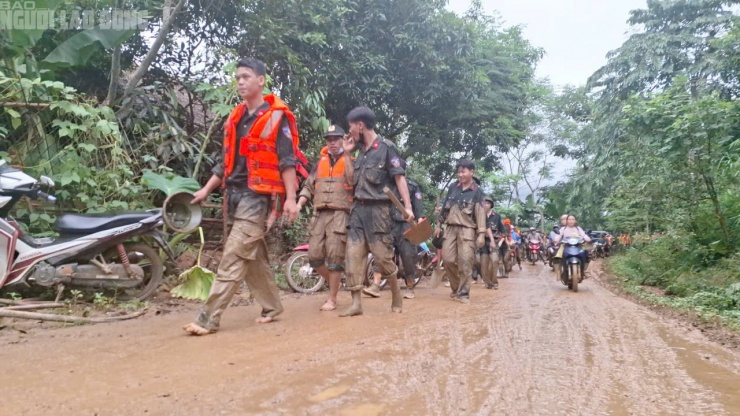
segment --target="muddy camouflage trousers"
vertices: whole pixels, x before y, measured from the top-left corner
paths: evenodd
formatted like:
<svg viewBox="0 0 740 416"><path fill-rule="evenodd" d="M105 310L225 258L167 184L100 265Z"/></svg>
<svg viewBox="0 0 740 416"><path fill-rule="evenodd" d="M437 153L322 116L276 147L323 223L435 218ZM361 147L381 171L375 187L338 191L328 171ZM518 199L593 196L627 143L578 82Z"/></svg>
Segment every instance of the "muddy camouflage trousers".
<svg viewBox="0 0 740 416"><path fill-rule="evenodd" d="M464 298L469 298L469 287L473 269L475 262L475 246L476 230L472 228L455 225L447 225L444 230L443 256L445 273L449 281L453 296Z"/></svg>
<svg viewBox="0 0 740 416"><path fill-rule="evenodd" d="M377 269L386 278L395 277L398 271L393 259L393 250L392 246L390 201L378 203L364 204L356 201L350 214L347 244L346 267L347 290L362 290L367 271L368 251L373 255Z"/></svg>
<svg viewBox="0 0 740 416"><path fill-rule="evenodd" d="M410 229L411 225L407 222L393 221L393 228L392 232L393 240L393 245L398 252L400 257L403 270L399 271L399 275L402 275L409 287L413 286L413 281L416 275L421 272L417 268L418 256L418 247L405 237L404 232Z"/></svg>
<svg viewBox="0 0 740 416"><path fill-rule="evenodd" d="M270 266L263 228L253 222L236 219L225 244L222 259L219 265L217 277L214 281L208 298L198 315L197 324L210 331L218 330L221 316L242 283L246 282L253 297L262 307L261 316L266 317L274 317L283 312L278 290Z"/></svg>
<svg viewBox="0 0 740 416"><path fill-rule="evenodd" d="M315 269L325 264L327 265L329 271L344 271L345 264L348 213L344 211L340 210L325 209L316 211L311 221L310 227L308 257L310 266Z"/></svg>
<svg viewBox="0 0 740 416"><path fill-rule="evenodd" d="M498 250L494 250L491 254L490 250L481 250L480 259L480 275L484 283L489 287L495 284L498 284L497 276L500 259Z"/></svg>

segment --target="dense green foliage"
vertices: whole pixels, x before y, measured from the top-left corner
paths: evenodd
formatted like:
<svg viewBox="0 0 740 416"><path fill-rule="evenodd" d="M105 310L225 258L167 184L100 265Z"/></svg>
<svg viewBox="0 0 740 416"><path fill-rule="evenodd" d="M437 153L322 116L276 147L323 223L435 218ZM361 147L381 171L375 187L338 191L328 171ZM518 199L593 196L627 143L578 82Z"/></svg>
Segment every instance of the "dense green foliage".
<svg viewBox="0 0 740 416"><path fill-rule="evenodd" d="M16 31L0 30L0 102L18 104L0 110L0 152L33 174L47 173L64 186L78 187L76 192L64 190L62 201L66 209L93 210L122 207L132 208L151 200L151 194L144 198L138 180L146 169L205 180L218 156L223 118L238 100L232 78L235 60L241 56L257 56L268 64L272 90L289 103L298 117L305 153L314 158L323 144L321 137L330 121L342 123L350 108L368 104L379 115L379 132L395 141L411 164L419 164L419 181L435 187L449 180L454 160L464 155L476 159L488 170L497 166L496 152L514 148L526 135L528 121L525 110L531 104L534 67L542 52L528 44L517 27L504 28L475 2L464 17L445 10L446 1L361 1L351 0L275 1L253 0L244 2L216 1L187 2L180 14L162 12L163 4L178 5L185 2L114 0L94 3L100 8L113 7L150 10L147 31L155 37L166 31L161 48L143 39L144 30L116 34L98 30L51 30L20 37ZM49 2L50 7L91 7L88 1ZM121 195L111 195L106 189L123 189ZM69 104L56 104L62 92Z"/></svg>
<svg viewBox="0 0 740 416"><path fill-rule="evenodd" d="M567 143L554 149L578 160L578 167L567 180L550 189L548 204L552 215L564 209L577 215L581 223L591 228L603 227L620 232L644 234L646 242L613 261L613 269L634 285L652 285L666 289L668 294L682 299L679 306L692 305L737 317L740 249L740 108L737 99L740 94L738 50L738 16L732 12L740 2L735 0L665 1L650 0L647 9L632 11L629 21L637 31L620 48L610 53L608 63L591 77L586 89L568 89L560 98L566 103L562 116L571 122L566 132Z"/></svg>

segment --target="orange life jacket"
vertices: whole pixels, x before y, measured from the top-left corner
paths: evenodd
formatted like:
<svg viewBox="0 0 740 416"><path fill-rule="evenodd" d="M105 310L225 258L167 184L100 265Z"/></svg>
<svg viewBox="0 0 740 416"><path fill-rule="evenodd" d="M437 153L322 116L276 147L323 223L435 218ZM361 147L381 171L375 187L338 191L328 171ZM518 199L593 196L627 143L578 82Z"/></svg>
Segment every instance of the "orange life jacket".
<svg viewBox="0 0 740 416"><path fill-rule="evenodd" d="M321 151L321 156L316 167L314 191L314 205L316 209L336 209L348 211L351 209L353 200L353 186L346 181L345 176L345 159L343 155L339 157L333 167L331 164L331 157L328 152L328 147L324 147Z"/></svg>
<svg viewBox="0 0 740 416"><path fill-rule="evenodd" d="M242 140L239 153L246 157L248 170L248 187L256 193L280 196L285 194L285 187L279 169L276 141L282 118L287 117L295 155L297 162L307 165L305 157L298 147L299 143L299 137L295 117L284 102L271 94L264 97L265 101L269 103L270 108L266 110L261 110L247 135L246 140ZM234 168L238 141L236 136L237 124L247 110L246 103L241 103L232 112L224 126L224 177L229 177ZM304 177L308 177L308 172L301 166L297 164L296 169L298 174Z"/></svg>

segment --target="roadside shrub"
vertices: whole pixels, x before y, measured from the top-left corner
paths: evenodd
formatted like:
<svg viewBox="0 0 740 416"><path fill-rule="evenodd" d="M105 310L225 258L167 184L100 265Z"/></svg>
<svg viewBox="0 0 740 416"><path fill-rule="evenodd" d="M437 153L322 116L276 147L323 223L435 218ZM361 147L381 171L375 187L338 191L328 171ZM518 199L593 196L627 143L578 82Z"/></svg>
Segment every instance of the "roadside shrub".
<svg viewBox="0 0 740 416"><path fill-rule="evenodd" d="M689 304L697 306L719 310L721 311L733 309L735 305L732 299L721 294L709 292L699 292L686 299Z"/></svg>

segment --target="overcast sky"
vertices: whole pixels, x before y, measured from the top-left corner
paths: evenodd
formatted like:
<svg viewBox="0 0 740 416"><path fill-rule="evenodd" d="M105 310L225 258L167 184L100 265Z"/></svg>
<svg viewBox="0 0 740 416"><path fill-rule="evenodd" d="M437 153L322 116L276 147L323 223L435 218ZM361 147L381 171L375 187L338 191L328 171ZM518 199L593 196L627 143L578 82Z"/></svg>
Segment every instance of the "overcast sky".
<svg viewBox="0 0 740 416"><path fill-rule="evenodd" d="M504 26L522 25L524 35L533 45L544 49L545 55L537 67L537 76L541 78L549 78L556 86L585 84L589 76L606 63L606 54L622 45L627 38L630 28L626 22L632 9L646 9L646 0L481 0L482 5L487 13L498 12L504 22ZM564 178L568 171L575 166L575 161L551 157L547 159L555 162L553 179L545 181L544 185L550 185ZM448 8L461 15L469 8L470 0L449 0ZM526 186L520 186L521 197L530 194Z"/></svg>
<svg viewBox="0 0 740 416"><path fill-rule="evenodd" d="M626 33L629 27L626 22L630 10L646 8L646 0L481 0L486 12L498 11L505 22L505 26L524 25L524 36L535 46L543 48L546 54L537 68L537 77L548 77L556 85L574 84L579 85L584 84L589 76L606 63L605 55L611 50L618 48L627 38ZM449 0L449 8L459 14L465 13L470 4L470 0Z"/></svg>

